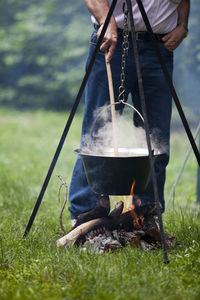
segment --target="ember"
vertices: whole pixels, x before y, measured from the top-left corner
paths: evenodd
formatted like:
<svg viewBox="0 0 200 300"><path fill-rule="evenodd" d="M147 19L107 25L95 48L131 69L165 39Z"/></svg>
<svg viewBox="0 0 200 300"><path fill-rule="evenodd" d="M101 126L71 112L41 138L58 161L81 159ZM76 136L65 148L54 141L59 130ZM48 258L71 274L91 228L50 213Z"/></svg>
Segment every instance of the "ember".
<svg viewBox="0 0 200 300"><path fill-rule="evenodd" d="M160 246L161 240L159 227L157 218L155 205L151 204L145 207L137 206L126 212L122 213L124 205L123 201L116 203L115 208L105 218L105 211L101 217L99 212L98 217L91 220L91 210L89 213L90 220L87 221L87 213L84 214L84 218L79 219L84 220L82 224L78 223L80 225L75 225L74 228L63 237L57 240L57 246L66 246L66 247L74 245L81 246L84 250L89 249L97 253L101 253L118 250L125 246L129 245L132 247L141 247L142 249L149 250ZM174 247L178 244L171 235L165 233L166 243L168 247ZM94 210L96 214L97 209Z"/></svg>

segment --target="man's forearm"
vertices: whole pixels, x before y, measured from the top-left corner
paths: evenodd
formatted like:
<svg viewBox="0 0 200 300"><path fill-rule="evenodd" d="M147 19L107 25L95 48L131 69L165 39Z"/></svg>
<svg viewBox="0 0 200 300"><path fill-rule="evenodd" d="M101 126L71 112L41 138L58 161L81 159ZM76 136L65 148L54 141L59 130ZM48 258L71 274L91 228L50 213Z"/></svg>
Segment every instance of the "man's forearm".
<svg viewBox="0 0 200 300"><path fill-rule="evenodd" d="M166 48L170 51L172 51L176 49L182 41L187 35L188 28L187 30L188 22L188 20L190 8L190 0L182 0L179 5L177 9L178 13L177 27L162 38L163 41Z"/></svg>
<svg viewBox="0 0 200 300"><path fill-rule="evenodd" d="M179 5L177 11L178 9L178 20L177 25L184 24L187 29L188 23L188 21L190 9L190 0L182 0Z"/></svg>
<svg viewBox="0 0 200 300"><path fill-rule="evenodd" d="M104 0L98 1L100 0L85 0L86 5L88 9L92 14L98 22L100 26L101 25L104 23L109 10L108 0Z"/></svg>
<svg viewBox="0 0 200 300"><path fill-rule="evenodd" d="M97 33L97 37L99 37L103 27L105 21L109 11L109 7L108 2L107 0L85 0L86 5L88 9L92 14L95 18L100 26L100 27ZM117 30L117 26L114 17L112 16L109 23L102 42L101 47L100 45L100 50L106 52L107 54L106 58L107 62L109 62L114 52L115 47L117 42L117 35L118 37Z"/></svg>

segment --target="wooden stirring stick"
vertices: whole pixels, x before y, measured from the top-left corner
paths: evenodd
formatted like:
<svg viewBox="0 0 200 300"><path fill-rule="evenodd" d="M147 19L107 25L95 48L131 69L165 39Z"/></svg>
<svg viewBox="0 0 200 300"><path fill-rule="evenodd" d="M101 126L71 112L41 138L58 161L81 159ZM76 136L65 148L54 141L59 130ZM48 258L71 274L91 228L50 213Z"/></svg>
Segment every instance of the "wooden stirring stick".
<svg viewBox="0 0 200 300"><path fill-rule="evenodd" d="M114 156L118 156L118 152L117 135L116 120L115 107L114 102L115 104L114 98L114 94L113 85L111 69L110 62L107 62L106 59L107 54L105 52L105 58L107 74L108 79L109 93L110 97L111 111L112 122L113 134L114 154Z"/></svg>

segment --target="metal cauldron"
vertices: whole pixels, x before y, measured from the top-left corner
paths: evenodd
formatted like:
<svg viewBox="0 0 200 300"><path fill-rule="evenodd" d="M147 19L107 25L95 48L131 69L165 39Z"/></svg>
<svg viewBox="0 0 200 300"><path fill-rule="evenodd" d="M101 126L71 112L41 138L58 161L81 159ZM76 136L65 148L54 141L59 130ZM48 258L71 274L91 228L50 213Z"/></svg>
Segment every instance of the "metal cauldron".
<svg viewBox="0 0 200 300"><path fill-rule="evenodd" d="M105 150L103 154L99 155L95 154L84 153L81 149L75 150L75 153L79 154L82 160L86 175L88 183L91 188L95 193L107 195L130 195L131 188L133 184L133 181L135 181L134 189L134 193L140 193L144 192L149 180L151 171L149 159L148 150L144 148L137 148L133 149L129 148L118 148L118 157L114 156L114 149L110 148L110 149ZM154 158L155 158L162 153L156 153L153 151Z"/></svg>

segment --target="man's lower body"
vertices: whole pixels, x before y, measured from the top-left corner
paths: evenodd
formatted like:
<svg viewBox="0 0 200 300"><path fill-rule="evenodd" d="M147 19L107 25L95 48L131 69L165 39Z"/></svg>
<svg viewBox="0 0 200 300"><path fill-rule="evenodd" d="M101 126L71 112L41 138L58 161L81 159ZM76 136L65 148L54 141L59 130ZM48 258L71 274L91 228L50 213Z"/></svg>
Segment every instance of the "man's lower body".
<svg viewBox="0 0 200 300"><path fill-rule="evenodd" d="M146 105L149 126L151 132L157 132L157 143L164 146L164 153L157 158L155 162L155 168L158 187L159 199L162 206L162 213L164 210L164 189L166 169L169 159L169 149L171 110L172 102L171 95L163 74L152 44L151 40L137 41L140 60L140 65L142 74ZM105 61L105 56L103 52L99 51L88 81L85 92L85 108L82 127L82 134L81 145L83 142L83 137L89 133L95 117L94 112L100 107L109 103L109 95L108 84ZM100 195L95 194L88 185L82 162L80 157L78 157L73 171L69 194L69 200L71 205L69 209L72 219L76 219L81 214L94 208L99 201ZM132 97L133 105L141 112L137 78L131 38L129 38L129 50L126 59L126 67L125 72L126 76L125 83L125 96L127 100L129 93ZM118 42L113 56L111 62L115 99L117 100L120 83L122 48L123 35L119 32ZM154 201L154 194L151 178L144 193L140 195L135 195L133 202L140 198L143 206ZM169 74L172 76L173 66L173 53L167 50L161 42L158 42L159 48L168 69ZM97 41L95 30L91 37L89 54L87 64L90 60ZM135 114L134 121L136 126L143 126L140 119Z"/></svg>

